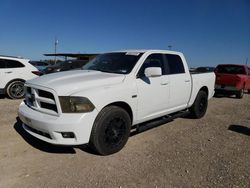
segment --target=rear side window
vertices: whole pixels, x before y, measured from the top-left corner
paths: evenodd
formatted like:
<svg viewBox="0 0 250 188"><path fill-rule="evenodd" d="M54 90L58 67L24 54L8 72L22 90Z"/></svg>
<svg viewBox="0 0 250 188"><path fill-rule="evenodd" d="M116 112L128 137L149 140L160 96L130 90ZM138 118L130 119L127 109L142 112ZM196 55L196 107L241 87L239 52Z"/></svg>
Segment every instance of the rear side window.
<svg viewBox="0 0 250 188"><path fill-rule="evenodd" d="M185 71L181 57L177 55L169 54L165 54L166 59L168 64L169 70L169 74L178 74L185 73Z"/></svg>
<svg viewBox="0 0 250 188"><path fill-rule="evenodd" d="M17 68L24 67L24 65L18 61L12 60L4 60L6 64L6 68Z"/></svg>

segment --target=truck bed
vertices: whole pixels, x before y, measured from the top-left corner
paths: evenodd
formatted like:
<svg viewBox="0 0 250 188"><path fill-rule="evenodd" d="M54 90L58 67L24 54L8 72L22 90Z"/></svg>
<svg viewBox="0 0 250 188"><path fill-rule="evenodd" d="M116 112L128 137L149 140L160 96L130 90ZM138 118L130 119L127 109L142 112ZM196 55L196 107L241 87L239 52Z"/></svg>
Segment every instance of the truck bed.
<svg viewBox="0 0 250 188"><path fill-rule="evenodd" d="M205 86L208 87L208 99L212 98L214 94L215 80L215 73L213 72L208 72L204 73L198 72L190 72L192 81L192 90L191 95L188 106L191 106L193 103L197 95L197 94L201 88ZM213 82L210 81L213 80Z"/></svg>

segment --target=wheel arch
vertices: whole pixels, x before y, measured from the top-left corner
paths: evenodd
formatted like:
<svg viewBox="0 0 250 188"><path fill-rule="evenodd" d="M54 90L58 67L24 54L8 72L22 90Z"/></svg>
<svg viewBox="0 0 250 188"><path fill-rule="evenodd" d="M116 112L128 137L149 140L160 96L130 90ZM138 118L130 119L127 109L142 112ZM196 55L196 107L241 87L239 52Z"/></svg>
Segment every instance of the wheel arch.
<svg viewBox="0 0 250 188"><path fill-rule="evenodd" d="M133 117L133 112L131 106L127 103L123 101L116 101L118 102L113 102L109 104L108 104L102 108L104 108L110 106L116 106L121 108L125 110L129 115L131 120L131 124L132 124L134 116Z"/></svg>
<svg viewBox="0 0 250 188"><path fill-rule="evenodd" d="M207 86L202 86L204 87L200 87L202 88L198 91L204 91L207 95L208 97L209 95L209 91Z"/></svg>

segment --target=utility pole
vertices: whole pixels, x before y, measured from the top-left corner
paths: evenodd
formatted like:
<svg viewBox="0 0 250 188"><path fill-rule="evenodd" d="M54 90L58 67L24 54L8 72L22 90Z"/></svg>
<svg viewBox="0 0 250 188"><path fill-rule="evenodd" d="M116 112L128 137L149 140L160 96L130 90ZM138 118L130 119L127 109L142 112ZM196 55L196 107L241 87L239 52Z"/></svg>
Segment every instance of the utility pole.
<svg viewBox="0 0 250 188"><path fill-rule="evenodd" d="M57 55L57 50L58 40L56 36L55 39L55 44L54 42L55 47L54 49L55 51L55 55L54 62L56 65L57 58L56 53Z"/></svg>
<svg viewBox="0 0 250 188"><path fill-rule="evenodd" d="M247 66L248 62L248 56L246 59L246 63L245 63Z"/></svg>

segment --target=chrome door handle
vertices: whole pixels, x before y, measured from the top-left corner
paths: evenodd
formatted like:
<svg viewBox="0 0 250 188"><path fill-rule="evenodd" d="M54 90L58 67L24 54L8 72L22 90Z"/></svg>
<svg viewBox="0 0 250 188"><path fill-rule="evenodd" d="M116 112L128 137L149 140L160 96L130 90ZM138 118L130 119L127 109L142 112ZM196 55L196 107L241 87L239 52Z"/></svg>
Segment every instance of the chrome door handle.
<svg viewBox="0 0 250 188"><path fill-rule="evenodd" d="M190 80L185 80L185 82L190 82Z"/></svg>
<svg viewBox="0 0 250 188"><path fill-rule="evenodd" d="M4 72L7 74L12 73L12 71L7 71L9 72Z"/></svg>
<svg viewBox="0 0 250 188"><path fill-rule="evenodd" d="M168 85L168 83L161 83L161 85Z"/></svg>

